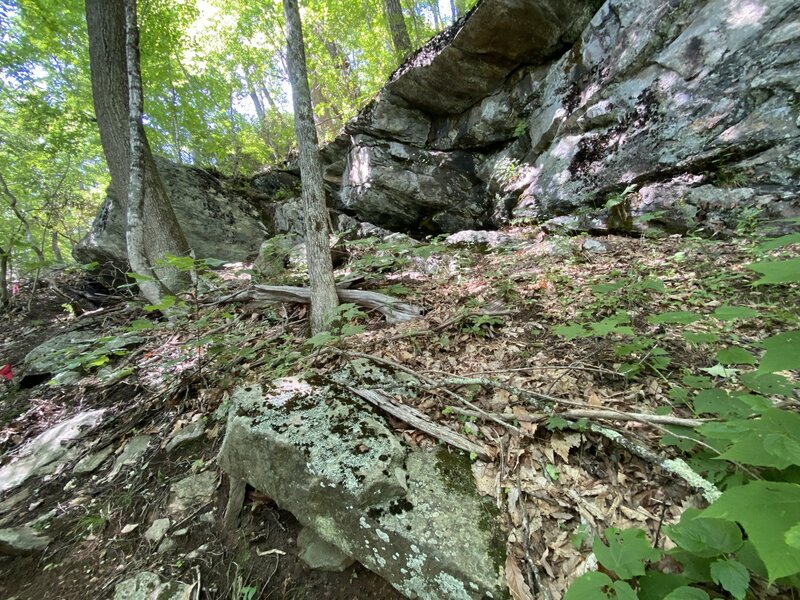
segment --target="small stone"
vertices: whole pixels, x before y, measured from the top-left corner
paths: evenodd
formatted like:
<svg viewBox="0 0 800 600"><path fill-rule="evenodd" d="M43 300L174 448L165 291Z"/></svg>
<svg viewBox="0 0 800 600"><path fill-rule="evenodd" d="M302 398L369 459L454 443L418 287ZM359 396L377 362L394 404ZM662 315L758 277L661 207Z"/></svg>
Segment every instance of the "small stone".
<svg viewBox="0 0 800 600"><path fill-rule="evenodd" d="M135 523L131 524L126 524L122 529L120 533L124 535L130 533L135 530L139 527L139 523Z"/></svg>
<svg viewBox="0 0 800 600"><path fill-rule="evenodd" d="M15 556L29 555L43 550L52 542L50 538L32 527L27 526L17 527L4 529L0 529L0 555Z"/></svg>
<svg viewBox="0 0 800 600"><path fill-rule="evenodd" d="M150 572L141 572L134 577L123 581L116 585L113 600L182 600L189 597L192 586L180 582L162 581L158 575Z"/></svg>
<svg viewBox="0 0 800 600"><path fill-rule="evenodd" d="M198 558L209 549L209 544L207 543L200 546L186 555L187 560L193 560Z"/></svg>
<svg viewBox="0 0 800 600"><path fill-rule="evenodd" d="M173 539L169 538L165 538L159 545L157 549L158 553L162 554L170 552L176 548L177 544Z"/></svg>
<svg viewBox="0 0 800 600"><path fill-rule="evenodd" d="M166 448L167 454L172 452L181 446L196 440L202 437L205 431L205 421L201 419L184 427L174 435L172 439L167 443Z"/></svg>
<svg viewBox="0 0 800 600"><path fill-rule="evenodd" d="M182 528L173 532L173 537L181 537L187 535L189 530L188 528Z"/></svg>
<svg viewBox="0 0 800 600"><path fill-rule="evenodd" d="M215 472L205 471L200 473L191 475L176 483L171 486L170 498L167 509L171 514L175 515L187 512L192 509L210 502L217 487L217 476Z"/></svg>
<svg viewBox="0 0 800 600"><path fill-rule="evenodd" d="M320 538L313 529L307 527L302 529L297 540L298 547L300 548L299 557L310 567L317 570L333 572L342 572L356 562L337 548Z"/></svg>
<svg viewBox="0 0 800 600"><path fill-rule="evenodd" d="M584 241L582 247L584 251L596 253L605 253L608 251L606 245L599 241L591 238Z"/></svg>
<svg viewBox="0 0 800 600"><path fill-rule="evenodd" d="M20 491L10 496L5 500L0 503L0 514L8 511L14 507L18 504L27 499L30 495L30 490L27 488L22 488Z"/></svg>
<svg viewBox="0 0 800 600"><path fill-rule="evenodd" d="M125 465L132 465L136 463L146 451L153 436L145 435L138 435L130 439L126 444L122 452L117 458L111 472L108 476L108 479L113 479Z"/></svg>
<svg viewBox="0 0 800 600"><path fill-rule="evenodd" d="M162 518L155 520L144 534L144 538L154 543L160 542L164 537L171 526L171 522L169 518Z"/></svg>
<svg viewBox="0 0 800 600"><path fill-rule="evenodd" d="M94 471L101 466L112 452L113 450L113 445L109 445L104 448L83 458L77 463L73 469L73 473L78 474L86 474Z"/></svg>

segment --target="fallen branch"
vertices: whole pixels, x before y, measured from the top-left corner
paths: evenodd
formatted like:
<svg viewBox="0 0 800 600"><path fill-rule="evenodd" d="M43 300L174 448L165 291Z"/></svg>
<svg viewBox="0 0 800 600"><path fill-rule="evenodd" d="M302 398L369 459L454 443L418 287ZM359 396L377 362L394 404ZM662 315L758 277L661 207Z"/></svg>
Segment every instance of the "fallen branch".
<svg viewBox="0 0 800 600"><path fill-rule="evenodd" d="M402 322L418 318L422 313L424 309L415 305L404 303L390 296L376 292L362 290L336 289L340 301L354 304L374 310L378 310L390 324ZM233 302L246 301L282 302L307 304L311 304L311 289L302 287L286 286L253 285L253 286L212 302L212 304L220 304Z"/></svg>
<svg viewBox="0 0 800 600"><path fill-rule="evenodd" d="M670 459L660 455L648 448L626 437L617 431L594 423L588 423L586 428L605 437L635 455L682 479L691 487L699 490L703 496L710 504L720 497L721 493L714 484L705 479L697 473L681 458Z"/></svg>
<svg viewBox="0 0 800 600"><path fill-rule="evenodd" d="M428 416L412 407L401 404L382 392L372 389L361 389L338 383L353 394L363 399L400 420L423 432L428 434L454 447L475 455L483 460L492 460L492 454L485 445L473 442L464 436L446 427L433 422Z"/></svg>
<svg viewBox="0 0 800 600"><path fill-rule="evenodd" d="M599 419L626 422L637 422L687 427L696 427L703 424L707 420L682 418L669 415L655 415L644 413L632 413L614 410L574 410L523 415L510 415L495 413L488 413L497 418L525 422L537 422L549 417L556 416L568 419ZM485 416L475 411L452 407L453 412L478 418Z"/></svg>

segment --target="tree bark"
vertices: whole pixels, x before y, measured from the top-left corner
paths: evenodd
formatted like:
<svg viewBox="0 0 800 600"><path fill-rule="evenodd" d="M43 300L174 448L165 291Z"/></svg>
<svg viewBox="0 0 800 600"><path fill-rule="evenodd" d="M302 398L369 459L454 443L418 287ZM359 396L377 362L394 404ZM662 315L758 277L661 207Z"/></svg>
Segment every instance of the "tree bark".
<svg viewBox="0 0 800 600"><path fill-rule="evenodd" d="M310 322L312 335L325 330L338 304L330 252L327 214L316 132L306 69L306 63L301 22L297 0L283 0L288 50L288 69L292 90L296 136L298 140L303 202L305 215L305 237L312 297Z"/></svg>
<svg viewBox="0 0 800 600"><path fill-rule="evenodd" d="M130 162L127 207L127 219L126 240L128 257L132 271L141 277L137 281L140 291L151 304L159 304L169 291L163 288L153 270L146 254L143 222L144 204L144 179L146 146L143 125L143 95L139 59L139 34L136 18L136 0L125 0L126 61L129 98L129 116Z"/></svg>
<svg viewBox="0 0 800 600"><path fill-rule="evenodd" d="M126 209L130 174L129 89L127 75L124 0L85 0L86 17L88 27L90 63L94 107L105 157L112 178L111 188L122 207ZM173 293L190 284L189 274L168 266L156 265L156 261L169 255L182 256L189 254L188 245L176 218L167 194L157 170L145 136L143 167L143 218L145 253L159 280Z"/></svg>
<svg viewBox="0 0 800 600"><path fill-rule="evenodd" d="M8 305L10 302L8 287L8 271L10 248L6 250L0 246L0 306L4 307Z"/></svg>
<svg viewBox="0 0 800 600"><path fill-rule="evenodd" d="M406 27L401 6L399 0L383 0L384 9L393 45L398 58L402 59L411 52L411 42Z"/></svg>

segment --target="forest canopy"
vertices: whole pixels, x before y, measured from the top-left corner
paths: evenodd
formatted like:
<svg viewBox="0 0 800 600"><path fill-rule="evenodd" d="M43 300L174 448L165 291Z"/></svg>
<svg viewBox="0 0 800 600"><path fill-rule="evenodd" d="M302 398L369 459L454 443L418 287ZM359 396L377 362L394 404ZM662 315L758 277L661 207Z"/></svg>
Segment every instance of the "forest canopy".
<svg viewBox="0 0 800 600"><path fill-rule="evenodd" d="M80 0L0 0L0 195L0 254L10 257L12 271L27 274L46 264L65 261L71 247L85 232L105 192L109 179L93 112L84 3ZM280 2L251 3L240 0L143 0L138 4L146 134L153 151L179 163L209 167L231 176L248 175L267 164L281 163L295 148L282 7ZM376 92L406 55L398 49L387 13L399 5L411 47L417 47L471 7L473 0L360 0L308 0L302 6L308 69L318 135L322 142L329 140Z"/></svg>

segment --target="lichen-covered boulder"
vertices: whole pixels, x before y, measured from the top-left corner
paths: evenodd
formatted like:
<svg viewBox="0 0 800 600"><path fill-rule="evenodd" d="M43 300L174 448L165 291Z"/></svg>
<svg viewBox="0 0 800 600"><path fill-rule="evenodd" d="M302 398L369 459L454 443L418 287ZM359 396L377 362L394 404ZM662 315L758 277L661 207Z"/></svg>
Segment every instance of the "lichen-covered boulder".
<svg viewBox="0 0 800 600"><path fill-rule="evenodd" d="M237 389L232 395L226 434L217 461L233 480L244 481L267 494L325 541L380 575L409 598L445 598L459 600L506 597L502 569L505 559L505 544L494 503L477 495L468 458L441 450L437 453L406 450L380 418L358 400L328 385L313 386L295 379L286 379L265 386L253 385Z"/></svg>
<svg viewBox="0 0 800 600"><path fill-rule="evenodd" d="M155 157L156 165L169 195L175 214L190 247L198 258L213 258L229 261L242 261L255 255L267 232L264 215L243 195L237 192L221 177L200 168L176 164L163 158ZM73 248L73 255L77 261L84 263L97 263L116 267L124 272L128 270L125 230L126 217L119 201L109 188L107 197L100 209L89 233Z"/></svg>

